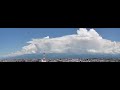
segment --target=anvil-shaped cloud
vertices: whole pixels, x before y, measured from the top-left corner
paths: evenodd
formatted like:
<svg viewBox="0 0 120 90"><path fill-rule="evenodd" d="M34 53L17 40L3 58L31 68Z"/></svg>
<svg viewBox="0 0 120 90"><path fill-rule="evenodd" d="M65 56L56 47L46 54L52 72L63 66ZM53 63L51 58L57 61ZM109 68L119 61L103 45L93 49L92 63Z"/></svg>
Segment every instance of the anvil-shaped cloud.
<svg viewBox="0 0 120 90"><path fill-rule="evenodd" d="M27 54L40 53L46 52L47 53L69 53L86 54L92 54L90 53L97 54L120 54L120 42L114 42L116 41L112 42L111 40L104 39L93 29L88 30L85 28L79 28L81 29L77 30L77 34L68 35L60 37L52 38L51 38L48 36L43 38L31 39L33 40L26 42L29 44L26 46L22 47L22 50L20 51L15 52L8 55L6 56L15 56Z"/></svg>

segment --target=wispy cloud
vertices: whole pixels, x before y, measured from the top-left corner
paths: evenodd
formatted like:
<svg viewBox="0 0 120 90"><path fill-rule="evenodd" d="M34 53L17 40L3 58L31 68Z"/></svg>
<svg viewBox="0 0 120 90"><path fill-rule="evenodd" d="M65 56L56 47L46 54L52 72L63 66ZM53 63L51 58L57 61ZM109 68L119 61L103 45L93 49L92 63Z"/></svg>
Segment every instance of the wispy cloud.
<svg viewBox="0 0 120 90"><path fill-rule="evenodd" d="M88 30L85 28L79 28L81 29L77 30L77 34L68 35L60 37L52 38L51 38L48 36L43 38L31 39L33 40L26 42L29 44L27 45L23 47L22 47L21 51L16 51L18 52L11 53L8 55L6 56L15 56L27 54L38 53L44 53L42 52L51 53L73 53L84 54L88 53L87 54L91 53L110 54L120 54L120 42L115 42L114 40L114 42L110 40L104 39L93 29Z"/></svg>

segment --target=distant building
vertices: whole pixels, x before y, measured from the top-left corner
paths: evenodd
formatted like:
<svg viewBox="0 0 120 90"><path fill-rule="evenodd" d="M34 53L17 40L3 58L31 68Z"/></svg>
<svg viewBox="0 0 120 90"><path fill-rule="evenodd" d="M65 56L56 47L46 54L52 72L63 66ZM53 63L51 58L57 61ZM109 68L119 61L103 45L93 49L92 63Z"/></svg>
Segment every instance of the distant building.
<svg viewBox="0 0 120 90"><path fill-rule="evenodd" d="M47 54L43 53L43 60L42 58L41 62L47 62L45 56Z"/></svg>

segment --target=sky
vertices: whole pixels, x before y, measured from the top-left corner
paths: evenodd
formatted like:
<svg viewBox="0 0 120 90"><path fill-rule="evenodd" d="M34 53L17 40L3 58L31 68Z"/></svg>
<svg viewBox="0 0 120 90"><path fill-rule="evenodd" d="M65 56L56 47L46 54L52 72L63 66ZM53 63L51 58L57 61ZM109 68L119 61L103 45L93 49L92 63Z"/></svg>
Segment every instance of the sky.
<svg viewBox="0 0 120 90"><path fill-rule="evenodd" d="M88 45L90 44L89 41L85 40L87 41L84 40L84 42L79 40L78 42L78 40L81 36L82 37L85 39L84 37L86 37L84 34L84 33L87 35L87 32L85 32L80 31L79 35L77 32L77 30L79 30L79 28L0 28L0 57L5 55L18 52L21 53L25 54L29 52L29 53L34 52L38 52L38 50L35 50L35 48L41 50L42 47L47 48L52 44L52 45L54 44L59 46L59 44L63 46L65 47L62 47L60 48L64 48L66 47L63 45L68 45L68 43L66 44L67 41L71 41L71 40L72 37L77 38L74 41L76 40L75 44L77 42L82 45L81 43L87 42L87 46ZM111 40L111 42L110 43L115 41L116 43L120 41L119 34L120 36L120 28L93 28L97 34L93 37L95 38L100 36L96 36L98 33L103 39L107 40ZM54 46L49 47L52 48L56 50L56 51L46 49L49 51L55 52L59 51L57 52L66 52L65 50L61 51L57 49L59 48L57 47L53 48ZM27 50L23 53L23 47L28 46L31 45L30 47L27 47ZM31 39L37 39L36 44L34 44L35 41ZM79 47L75 45L75 47L82 48L86 48L82 46L80 47ZM44 40L44 37L46 37L50 40ZM27 42L32 42L32 44L28 44ZM88 32L91 28L87 28ZM46 41L48 44L49 45L44 44ZM34 50L31 50L31 47L34 48ZM59 42L63 41L63 43L62 44ZM99 42L95 42L91 41L94 43L98 43ZM75 36L69 36L71 35L77 35ZM77 36L78 35L80 36L78 39ZM55 41L56 39L56 42L53 42L53 40ZM40 46L40 43L44 43L42 44ZM106 42L104 41L99 41L102 42ZM118 52L120 51L116 51L114 52ZM20 54L16 54L14 55L18 55ZM92 35L94 34L89 33ZM98 52L98 49L94 49L97 50ZM91 37L90 36L86 36L89 37ZM118 45L120 43L116 44ZM30 48L29 51L28 48L29 48ZM62 37L64 38L59 38ZM44 41L39 41L42 40ZM65 37L66 36L68 37ZM52 42L54 43L51 43ZM45 46L47 47L44 47Z"/></svg>

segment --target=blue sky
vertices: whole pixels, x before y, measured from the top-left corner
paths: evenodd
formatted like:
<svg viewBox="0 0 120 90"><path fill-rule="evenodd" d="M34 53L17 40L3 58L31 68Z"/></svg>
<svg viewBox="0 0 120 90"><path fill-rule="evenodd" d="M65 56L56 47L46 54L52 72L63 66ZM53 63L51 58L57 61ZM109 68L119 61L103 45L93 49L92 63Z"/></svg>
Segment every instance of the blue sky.
<svg viewBox="0 0 120 90"><path fill-rule="evenodd" d="M6 54L20 50L21 50L22 47L26 45L26 42L31 40L33 38L42 38L47 36L54 37L58 37L66 35L76 34L76 32L78 28L0 28L0 56ZM93 28L105 39L106 39L114 41L120 41L119 34L120 36L120 28Z"/></svg>

